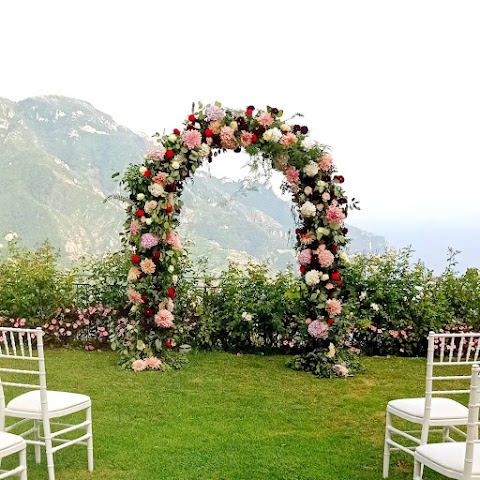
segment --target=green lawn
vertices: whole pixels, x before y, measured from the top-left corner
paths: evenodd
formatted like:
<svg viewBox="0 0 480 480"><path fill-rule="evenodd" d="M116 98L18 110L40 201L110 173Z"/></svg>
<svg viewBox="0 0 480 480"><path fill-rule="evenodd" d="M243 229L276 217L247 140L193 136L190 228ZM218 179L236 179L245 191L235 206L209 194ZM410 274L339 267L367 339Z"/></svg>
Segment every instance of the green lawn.
<svg viewBox="0 0 480 480"><path fill-rule="evenodd" d="M48 388L89 394L93 401L95 472L86 471L86 449L75 445L56 454L56 479L61 480L154 480L158 479L259 480L300 480L381 479L385 406L389 399L422 394L425 372L425 359L369 358L363 360L368 372L350 379L320 380L310 374L294 371L285 366L285 357L240 356L218 353L189 353L189 365L182 370L162 374L153 371L138 373L123 371L116 365L117 356L112 353L46 350ZM391 480L412 479L412 458L401 453L392 453ZM47 480L46 464L36 465L31 450L28 457L30 480ZM427 470L425 480L442 478Z"/></svg>

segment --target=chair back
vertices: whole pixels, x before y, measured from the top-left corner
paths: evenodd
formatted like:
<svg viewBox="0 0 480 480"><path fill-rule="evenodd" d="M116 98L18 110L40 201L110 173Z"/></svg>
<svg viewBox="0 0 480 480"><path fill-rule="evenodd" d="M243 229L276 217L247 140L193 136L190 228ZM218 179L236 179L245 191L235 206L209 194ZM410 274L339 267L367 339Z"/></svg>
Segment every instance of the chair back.
<svg viewBox="0 0 480 480"><path fill-rule="evenodd" d="M469 385L471 380L471 366L477 363L480 355L480 333L440 333L430 332L428 340L426 384L424 421L422 431L422 443L426 443L428 438L428 427L430 420L433 396L447 396L463 394L465 395L470 393Z"/></svg>
<svg viewBox="0 0 480 480"><path fill-rule="evenodd" d="M15 387L40 390L40 394L42 405L47 405L46 382L46 377L43 344L43 337L44 333L41 328L33 329L29 329L9 327L0 327L0 431L4 430L4 419L5 403L4 386ZM28 376L33 381L29 382L23 382L18 380L19 374ZM15 368L11 368L3 365L6 363L11 364L13 361Z"/></svg>
<svg viewBox="0 0 480 480"><path fill-rule="evenodd" d="M469 403L469 414L467 428L467 435L464 464L464 473L463 471L464 478L471 478L472 474L474 455L475 445L480 443L478 436L478 431L480 424L479 420L480 396L479 392L480 380L480 368L476 363L472 367L470 390Z"/></svg>

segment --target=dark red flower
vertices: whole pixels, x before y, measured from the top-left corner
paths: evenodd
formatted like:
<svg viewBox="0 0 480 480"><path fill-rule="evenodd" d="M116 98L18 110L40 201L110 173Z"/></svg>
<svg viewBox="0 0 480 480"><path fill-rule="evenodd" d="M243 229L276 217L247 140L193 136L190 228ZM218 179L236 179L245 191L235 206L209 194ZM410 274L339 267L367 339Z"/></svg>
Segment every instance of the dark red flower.
<svg viewBox="0 0 480 480"><path fill-rule="evenodd" d="M171 213L173 209L173 207L171 205L167 205L166 207L166 211L167 213Z"/></svg>
<svg viewBox="0 0 480 480"><path fill-rule="evenodd" d="M151 172L150 170L146 170L144 173L145 178L146 177L150 177L151 176Z"/></svg>
<svg viewBox="0 0 480 480"><path fill-rule="evenodd" d="M173 301L175 297L175 289L174 287L170 287L169 289L168 287L168 295Z"/></svg>
<svg viewBox="0 0 480 480"><path fill-rule="evenodd" d="M140 263L141 259L141 257L135 254L131 257L133 263Z"/></svg>
<svg viewBox="0 0 480 480"><path fill-rule="evenodd" d="M173 132L175 135L179 135L180 134L180 130L176 128L173 130Z"/></svg>
<svg viewBox="0 0 480 480"><path fill-rule="evenodd" d="M301 133L305 135L308 133L308 127L306 126L302 126L300 129Z"/></svg>
<svg viewBox="0 0 480 480"><path fill-rule="evenodd" d="M300 267L300 273L303 274L305 273L306 269L303 265L301 266Z"/></svg>
<svg viewBox="0 0 480 480"><path fill-rule="evenodd" d="M249 116L251 116L253 114L253 110L251 109L247 109L246 111L246 115Z"/></svg>
<svg viewBox="0 0 480 480"><path fill-rule="evenodd" d="M145 311L145 315L148 316L152 316L154 314L154 310L151 308L146 308Z"/></svg>
<svg viewBox="0 0 480 480"><path fill-rule="evenodd" d="M205 136L207 137L211 137L213 135L213 131L211 129L207 128L206 130L205 128Z"/></svg>
<svg viewBox="0 0 480 480"><path fill-rule="evenodd" d="M334 323L334 319L330 318L327 320L327 322L329 325L333 325Z"/></svg>
<svg viewBox="0 0 480 480"><path fill-rule="evenodd" d="M300 131L301 129L300 125L296 124L293 126L293 130L295 134L296 133Z"/></svg>
<svg viewBox="0 0 480 480"><path fill-rule="evenodd" d="M335 281L339 281L341 278L339 272L333 272L331 275L331 279Z"/></svg>
<svg viewBox="0 0 480 480"><path fill-rule="evenodd" d="M174 151L169 149L169 150L166 151L166 156L168 159L172 159L175 155Z"/></svg>
<svg viewBox="0 0 480 480"><path fill-rule="evenodd" d="M271 111L271 114L275 116L278 115L279 111L277 108L271 108L270 113Z"/></svg>
<svg viewBox="0 0 480 480"><path fill-rule="evenodd" d="M338 248L337 245L333 244L331 247L331 250L334 252L336 252Z"/></svg>
<svg viewBox="0 0 480 480"><path fill-rule="evenodd" d="M174 182L167 184L165 187L165 191L170 192L174 192L176 188L175 182Z"/></svg>
<svg viewBox="0 0 480 480"><path fill-rule="evenodd" d="M195 122L196 120L196 119L195 115L192 114L188 116L188 120L191 122Z"/></svg>
<svg viewBox="0 0 480 480"><path fill-rule="evenodd" d="M339 183L344 183L344 177L340 175L336 175L335 177L334 175L334 180L335 180Z"/></svg>
<svg viewBox="0 0 480 480"><path fill-rule="evenodd" d="M138 209L136 213L137 216L139 217L143 217L145 215L145 211L142 209Z"/></svg>
<svg viewBox="0 0 480 480"><path fill-rule="evenodd" d="M165 342L165 346L168 348L172 348L172 342L169 340L168 340Z"/></svg>
<svg viewBox="0 0 480 480"><path fill-rule="evenodd" d="M297 228L296 230L295 228L295 234L298 235L301 233L301 229Z"/></svg>
<svg viewBox="0 0 480 480"><path fill-rule="evenodd" d="M141 299L142 299L143 302L147 302L148 301L148 297L146 295L142 295Z"/></svg>
<svg viewBox="0 0 480 480"><path fill-rule="evenodd" d="M337 286L340 287L342 287L344 284L345 283L341 280L337 282Z"/></svg>
<svg viewBox="0 0 480 480"><path fill-rule="evenodd" d="M160 258L161 257L161 253L160 251L156 251L153 253L153 257L156 259Z"/></svg>

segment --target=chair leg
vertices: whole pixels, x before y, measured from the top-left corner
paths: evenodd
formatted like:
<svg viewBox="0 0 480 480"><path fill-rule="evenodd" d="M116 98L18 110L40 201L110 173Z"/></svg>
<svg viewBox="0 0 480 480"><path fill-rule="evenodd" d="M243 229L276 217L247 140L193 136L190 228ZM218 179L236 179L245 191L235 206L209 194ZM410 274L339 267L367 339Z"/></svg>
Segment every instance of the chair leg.
<svg viewBox="0 0 480 480"><path fill-rule="evenodd" d="M92 420L91 407L89 407L86 412L86 420L89 422L87 428L87 433L89 434L89 438L87 440L87 448L88 466L88 470L93 472L94 468L93 447L93 439Z"/></svg>
<svg viewBox="0 0 480 480"><path fill-rule="evenodd" d="M391 438L390 428L391 426L391 415L387 410L386 415L386 422L385 439L384 448L383 471L383 478L388 478L389 473L390 453L390 447L389 442Z"/></svg>
<svg viewBox="0 0 480 480"><path fill-rule="evenodd" d="M422 465L419 461L415 460L414 463L414 469L413 480L422 480L423 474L423 463Z"/></svg>
<svg viewBox="0 0 480 480"><path fill-rule="evenodd" d="M442 440L443 442L447 442L450 441L450 428L447 426L443 428L442 436Z"/></svg>
<svg viewBox="0 0 480 480"><path fill-rule="evenodd" d="M34 420L34 440L39 442L40 438L40 423L38 420ZM34 445L35 453L35 460L38 465L41 461L41 446L39 445Z"/></svg>
<svg viewBox="0 0 480 480"><path fill-rule="evenodd" d="M20 475L20 480L27 480L27 463L26 452L26 448L19 452L20 460L20 466L24 468Z"/></svg>
<svg viewBox="0 0 480 480"><path fill-rule="evenodd" d="M52 449L53 447L52 443L52 439L50 429L50 424L47 429L44 422L45 447L47 463L48 475L48 480L55 480L54 462Z"/></svg>

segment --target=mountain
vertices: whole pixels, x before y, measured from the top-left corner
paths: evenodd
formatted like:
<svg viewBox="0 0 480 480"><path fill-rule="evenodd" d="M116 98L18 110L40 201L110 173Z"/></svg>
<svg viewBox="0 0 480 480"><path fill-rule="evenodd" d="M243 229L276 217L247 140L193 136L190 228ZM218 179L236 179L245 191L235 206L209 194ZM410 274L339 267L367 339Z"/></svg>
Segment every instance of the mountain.
<svg viewBox="0 0 480 480"><path fill-rule="evenodd" d="M87 254L99 254L120 249L119 236L125 217L123 207L115 201L104 203L105 197L117 191L118 186L111 178L112 172L123 171L129 163L140 163L148 147L147 139L116 123L111 117L84 101L58 96L47 96L26 99L17 103L0 98L0 235L15 231L24 244L31 247L48 239L65 257L74 258ZM229 259L243 260L251 258L270 262L273 267L280 269L295 261L293 249L294 241L291 233L295 227L289 203L279 199L270 188L257 183L252 185L213 177L198 171L194 181L187 185L182 198L186 204L182 213L181 234L188 242L193 258L207 257L212 267L223 268ZM383 251L386 244L384 238L350 227L350 251Z"/></svg>

